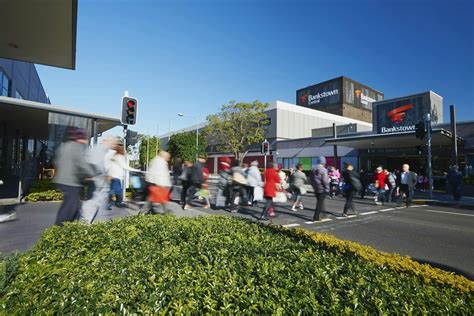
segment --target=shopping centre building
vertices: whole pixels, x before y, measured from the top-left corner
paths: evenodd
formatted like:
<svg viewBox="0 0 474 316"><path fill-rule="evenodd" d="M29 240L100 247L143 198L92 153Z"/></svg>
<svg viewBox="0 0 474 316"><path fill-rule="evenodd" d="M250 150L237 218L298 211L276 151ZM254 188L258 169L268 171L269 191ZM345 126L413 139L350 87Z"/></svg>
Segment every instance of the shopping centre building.
<svg viewBox="0 0 474 316"><path fill-rule="evenodd" d="M309 170L315 163L318 156L325 156L329 164L340 168L344 162L350 162L357 169L362 168L371 170L380 165L392 169L400 169L403 163L409 163L413 170L423 173L426 167L426 143L415 137L415 124L430 114L432 133L433 170L435 175L440 175L447 170L450 164L452 137L450 123L444 123L443 98L432 91L386 100L383 93L346 77L341 77L296 90L296 105L280 101L273 101L265 112L272 121L265 134L271 145L272 155L268 157L270 161L276 161L283 164L284 168L290 168L301 162L305 170ZM474 165L474 122L457 122L458 161L462 169ZM213 172L217 172L219 158L230 154L216 151L214 144L208 144L208 168ZM262 166L263 159L259 144L254 144L243 162L258 160ZM162 143L165 148L170 135L178 132L195 131L196 125L185 129L161 136ZM200 124L198 128L203 129L206 124Z"/></svg>

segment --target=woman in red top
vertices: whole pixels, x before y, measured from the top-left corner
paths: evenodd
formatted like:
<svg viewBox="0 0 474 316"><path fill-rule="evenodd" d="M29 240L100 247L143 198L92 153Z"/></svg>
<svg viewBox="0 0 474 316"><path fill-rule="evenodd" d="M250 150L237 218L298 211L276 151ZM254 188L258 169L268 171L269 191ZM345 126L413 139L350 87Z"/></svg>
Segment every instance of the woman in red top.
<svg viewBox="0 0 474 316"><path fill-rule="evenodd" d="M387 175L383 170L381 166L377 167L376 171L373 177L374 184L377 191L376 204L379 205L384 205L385 187L386 183L387 185L388 179Z"/></svg>
<svg viewBox="0 0 474 316"><path fill-rule="evenodd" d="M274 163L272 169L271 167L266 169L265 172L264 196L266 200L265 207L264 205L263 211L260 217L260 220L268 220L267 216L268 210L272 207L273 203L273 199L276 195L277 190L277 186L280 182L280 178L277 171L278 169L278 164Z"/></svg>

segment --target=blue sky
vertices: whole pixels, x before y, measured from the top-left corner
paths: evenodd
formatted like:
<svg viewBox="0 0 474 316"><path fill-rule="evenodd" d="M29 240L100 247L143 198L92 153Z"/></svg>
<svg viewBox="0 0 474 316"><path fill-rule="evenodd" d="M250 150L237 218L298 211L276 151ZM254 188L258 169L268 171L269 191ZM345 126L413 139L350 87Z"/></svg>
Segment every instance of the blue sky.
<svg viewBox="0 0 474 316"><path fill-rule="evenodd" d="M244 101L260 100L266 102L278 100L294 103L296 89L343 75L383 92L386 99L432 90L444 97L444 120L449 120L449 104L456 104L458 120L474 120L474 0L419 1L281 1L235 0L155 1L79 0L77 42L77 62L75 71L43 66L38 66L39 74L53 104L116 116L120 116L120 101L125 89L139 99L138 124L132 129L153 134L168 132L170 121L172 130L191 125L196 121L192 118L178 117L177 112L203 117L218 111L221 105L231 100Z"/></svg>

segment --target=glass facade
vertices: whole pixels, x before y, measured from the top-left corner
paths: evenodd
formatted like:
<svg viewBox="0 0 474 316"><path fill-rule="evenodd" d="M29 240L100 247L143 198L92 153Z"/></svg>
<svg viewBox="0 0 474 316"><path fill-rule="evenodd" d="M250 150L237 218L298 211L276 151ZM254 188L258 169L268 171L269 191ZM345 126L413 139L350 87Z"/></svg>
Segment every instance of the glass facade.
<svg viewBox="0 0 474 316"><path fill-rule="evenodd" d="M2 70L0 68L0 96L9 96L11 82L10 80Z"/></svg>

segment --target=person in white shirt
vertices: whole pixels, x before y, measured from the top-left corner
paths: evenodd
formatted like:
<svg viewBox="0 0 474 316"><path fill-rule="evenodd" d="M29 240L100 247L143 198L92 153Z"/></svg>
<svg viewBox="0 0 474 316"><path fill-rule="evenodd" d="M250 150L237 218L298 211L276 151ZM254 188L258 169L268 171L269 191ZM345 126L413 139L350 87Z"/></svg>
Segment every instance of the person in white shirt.
<svg viewBox="0 0 474 316"><path fill-rule="evenodd" d="M123 207L124 206L122 202L123 201L122 184L124 180L125 170L132 171L140 171L140 170L129 167L126 161L125 151L123 144L118 144L115 149L116 151L115 155L111 159L109 164L108 175L110 182L110 198L109 202L108 209L111 210L112 200L113 195L115 195L115 205L119 207Z"/></svg>
<svg viewBox="0 0 474 316"><path fill-rule="evenodd" d="M170 159L170 154L167 152L162 150L151 162L150 167L146 175L146 182L165 190L169 192L172 186L169 169L168 162ZM164 212L167 212L166 202L162 202L164 203L160 203L162 208ZM153 204L151 202L150 213L154 214Z"/></svg>

